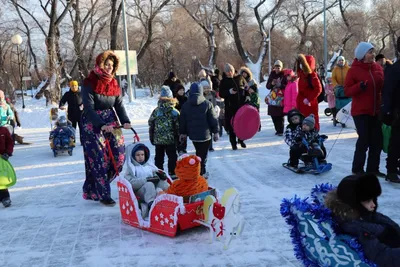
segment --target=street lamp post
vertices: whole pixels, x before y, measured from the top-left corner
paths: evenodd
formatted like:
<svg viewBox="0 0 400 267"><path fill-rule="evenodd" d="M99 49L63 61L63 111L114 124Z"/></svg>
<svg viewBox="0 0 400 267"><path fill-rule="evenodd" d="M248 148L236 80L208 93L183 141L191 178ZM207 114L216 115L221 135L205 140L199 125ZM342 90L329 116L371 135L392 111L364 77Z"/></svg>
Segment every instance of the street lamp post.
<svg viewBox="0 0 400 267"><path fill-rule="evenodd" d="M129 45L127 29L126 15L125 8L125 0L122 0L121 5L122 3L122 11L124 34L125 53L126 63L127 76L128 88L128 92L129 100L130 104L133 100L132 91L132 86L130 69L129 52ZM136 89L134 92L134 97L136 100Z"/></svg>
<svg viewBox="0 0 400 267"><path fill-rule="evenodd" d="M268 34L268 67L269 75L272 71L272 64L271 60L272 62L271 49L271 31L269 27Z"/></svg>
<svg viewBox="0 0 400 267"><path fill-rule="evenodd" d="M197 80L196 79L196 61L197 57L196 56L192 56L192 61L193 77L193 81Z"/></svg>
<svg viewBox="0 0 400 267"><path fill-rule="evenodd" d="M305 42L305 46L307 47L307 54L309 54L309 50L312 45L312 42L309 40Z"/></svg>
<svg viewBox="0 0 400 267"><path fill-rule="evenodd" d="M23 82L22 63L20 57L20 50L19 48L23 41L21 36L18 34L14 34L16 35L12 36L11 41L13 44L17 46L17 56L19 73L20 83L22 95L22 107L24 110L25 106L24 99Z"/></svg>

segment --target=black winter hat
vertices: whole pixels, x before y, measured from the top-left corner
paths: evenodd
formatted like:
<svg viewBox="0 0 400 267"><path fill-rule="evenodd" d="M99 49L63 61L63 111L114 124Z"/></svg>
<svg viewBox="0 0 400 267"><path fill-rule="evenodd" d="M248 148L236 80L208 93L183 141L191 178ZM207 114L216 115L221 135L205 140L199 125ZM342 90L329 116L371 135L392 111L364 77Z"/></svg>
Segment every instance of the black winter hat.
<svg viewBox="0 0 400 267"><path fill-rule="evenodd" d="M289 111L287 115L288 121L290 124L291 122L291 118L292 120L293 116L297 116L296 115L300 116L300 125L304 119L304 115L298 110L297 109L293 109Z"/></svg>
<svg viewBox="0 0 400 267"><path fill-rule="evenodd" d="M175 74L172 70L171 72L170 72L168 77L170 78L168 79L171 79L177 76Z"/></svg>
<svg viewBox="0 0 400 267"><path fill-rule="evenodd" d="M337 191L338 198L345 203L356 209L360 206L360 202L365 201L372 199L374 200L375 204L377 204L377 198L381 195L382 191L380 183L376 175L370 174L358 175L360 176L354 175L348 176L342 179L338 186Z"/></svg>
<svg viewBox="0 0 400 267"><path fill-rule="evenodd" d="M375 56L375 61L377 61L386 57L382 54L379 54Z"/></svg>

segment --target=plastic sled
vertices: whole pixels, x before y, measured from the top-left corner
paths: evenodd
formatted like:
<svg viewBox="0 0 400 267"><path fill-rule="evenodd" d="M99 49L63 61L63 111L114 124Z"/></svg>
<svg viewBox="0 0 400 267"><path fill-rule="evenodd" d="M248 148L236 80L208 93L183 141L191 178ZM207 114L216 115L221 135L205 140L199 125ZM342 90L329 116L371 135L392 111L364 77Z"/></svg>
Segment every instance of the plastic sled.
<svg viewBox="0 0 400 267"><path fill-rule="evenodd" d="M321 148L322 144L326 139L321 137L318 143L311 143L313 144L308 143L306 139L303 138L302 143L307 149L307 153L302 156L301 158L304 162L306 157L309 159L311 158L312 166L299 165L298 168L291 167L288 163L283 163L282 166L287 169L299 174L308 173L312 174L317 175L330 171L332 168L332 164L327 162L324 160L325 156Z"/></svg>
<svg viewBox="0 0 400 267"><path fill-rule="evenodd" d="M10 187L16 184L17 179L16 176L15 171L13 167L10 162L0 157L0 190L9 188Z"/></svg>
<svg viewBox="0 0 400 267"><path fill-rule="evenodd" d="M334 188L328 184L323 184L312 189L312 196L313 202L310 202L309 198L301 199L297 197L290 199L283 199L280 209L280 213L284 217L286 222L290 227L290 234L294 248L295 255L306 267L329 266L358 266L363 267L376 265L365 258L361 246L356 239L350 236L339 233L335 224L332 218L331 211L324 206L322 201L326 193Z"/></svg>
<svg viewBox="0 0 400 267"><path fill-rule="evenodd" d="M348 104L338 111L337 115L336 116L337 121L341 124L348 128L352 128L356 129L354 121L352 116L351 115L351 103L353 102L349 102Z"/></svg>
<svg viewBox="0 0 400 267"><path fill-rule="evenodd" d="M199 226L201 225L196 220L204 220L203 207L203 199L208 193L203 192L201 196L197 195L193 197L191 201L200 200L192 203L185 203L184 198L174 195L168 194L164 194L157 196L149 212L149 216L146 220L141 217L141 214L138 201L133 191L131 184L125 179L121 177L117 177L117 183L119 194L119 202L122 219L125 224L155 233L172 237L176 236L178 230L184 230ZM215 190L209 189L208 194L215 194Z"/></svg>
<svg viewBox="0 0 400 267"><path fill-rule="evenodd" d="M238 110L233 118L232 117L231 123L233 127L234 131L236 135L240 140L244 140L251 139L258 131L260 127L260 116L258 110L254 107L250 105L244 105Z"/></svg>

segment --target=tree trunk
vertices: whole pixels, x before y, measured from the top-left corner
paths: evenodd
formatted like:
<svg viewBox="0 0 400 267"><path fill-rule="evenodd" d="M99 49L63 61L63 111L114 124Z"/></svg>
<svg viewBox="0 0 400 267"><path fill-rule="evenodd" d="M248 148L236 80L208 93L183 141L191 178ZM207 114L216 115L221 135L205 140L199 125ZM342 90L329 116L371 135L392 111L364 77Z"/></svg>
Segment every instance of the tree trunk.
<svg viewBox="0 0 400 267"><path fill-rule="evenodd" d="M122 9L122 1L119 5L117 9L117 0L111 0L111 13L110 32L110 40L111 38L110 45L110 49L113 50L117 50L117 40L118 34L117 36L118 30L118 26L121 13Z"/></svg>

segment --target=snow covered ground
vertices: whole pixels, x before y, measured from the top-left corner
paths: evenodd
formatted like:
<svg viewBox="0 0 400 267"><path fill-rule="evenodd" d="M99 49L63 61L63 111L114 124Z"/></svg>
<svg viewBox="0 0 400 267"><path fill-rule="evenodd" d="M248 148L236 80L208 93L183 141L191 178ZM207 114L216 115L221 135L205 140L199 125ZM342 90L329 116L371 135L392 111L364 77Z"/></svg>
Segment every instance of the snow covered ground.
<svg viewBox="0 0 400 267"><path fill-rule="evenodd" d="M281 137L275 136L272 121L266 113L266 104L261 104L262 131L249 141L247 149L231 150L226 134L215 145L216 151L209 154L208 169L210 173L209 183L221 191L234 186L240 191L242 203L242 213L246 221L245 229L240 239L233 242L228 250L224 250L221 243L208 244L208 229L201 227L183 232L175 238L169 238L131 227L121 222L119 207L106 207L98 203L82 200L81 189L84 179L84 168L82 146L77 146L72 157L67 155L54 158L49 146L49 108L45 108L45 101L27 98L25 110L20 112L23 128L16 131L33 145L16 145L14 156L10 159L16 170L18 182L11 190L12 206L6 209L0 206L0 226L1 232L0 265L9 267L24 266L74 266L233 266L301 266L294 256L288 228L279 212L281 199L295 195L308 196L314 184L329 182L335 184L350 173L356 135L355 130L331 126L331 120L323 115L324 104L320 108L322 132L329 136L326 146L329 153L328 161L333 163L333 170L320 176L294 174L280 165L288 160L288 148ZM156 106L157 98L142 97L126 105L133 124L145 144L149 145L154 156L154 148L149 144L147 121L151 111ZM398 204L400 200L399 189L382 180L383 192L380 202L380 210L399 222ZM132 142L132 132L125 131L126 142ZM112 183L113 197L118 200L116 183ZM385 154L381 154L381 170L385 171ZM189 152L194 152L193 146L189 144ZM21 104L17 103L16 107L20 110Z"/></svg>

